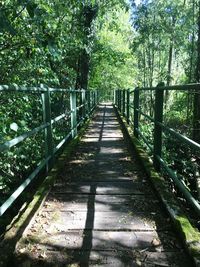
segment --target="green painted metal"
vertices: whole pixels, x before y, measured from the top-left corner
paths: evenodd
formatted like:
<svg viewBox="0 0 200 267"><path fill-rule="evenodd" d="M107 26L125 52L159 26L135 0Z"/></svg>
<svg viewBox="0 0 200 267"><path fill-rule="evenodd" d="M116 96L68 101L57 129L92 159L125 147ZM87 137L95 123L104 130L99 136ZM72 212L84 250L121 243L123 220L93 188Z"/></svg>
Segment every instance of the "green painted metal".
<svg viewBox="0 0 200 267"><path fill-rule="evenodd" d="M29 87L14 85L14 84L12 85L0 85L0 91L7 92L5 91L10 92L26 92L26 93L30 92L35 93L33 92L38 93L44 92L48 89L44 87Z"/></svg>
<svg viewBox="0 0 200 267"><path fill-rule="evenodd" d="M86 93L87 107L87 116L89 116L91 108L91 102L90 91L87 91Z"/></svg>
<svg viewBox="0 0 200 267"><path fill-rule="evenodd" d="M70 108L72 113L71 116L71 133L73 139L77 134L77 116L76 101L76 92L72 91L71 93L70 91Z"/></svg>
<svg viewBox="0 0 200 267"><path fill-rule="evenodd" d="M156 122L158 124L162 127L163 131L165 131L169 133L175 137L175 138L191 147L193 150L200 151L200 144L198 144L198 143L183 135L177 132L171 128L168 127L162 123Z"/></svg>
<svg viewBox="0 0 200 267"><path fill-rule="evenodd" d="M200 206L199 202L195 199L185 185L181 182L180 177L177 176L174 171L169 168L162 158L162 133L167 132L171 135L176 139L185 144L195 151L200 152L200 144L197 143L183 135L168 127L163 123L163 101L164 91L168 90L172 90L189 91L193 92L194 89L200 89L200 84L178 85L170 86L166 86L162 83L156 87L148 88L137 88L133 91L130 91L129 95L127 95L126 108L130 107L129 108L134 111L134 117L133 121L130 121L130 125L133 125L134 129L134 135L141 138L147 146L151 152L153 156L153 163L156 170L160 171L161 168L165 170L185 197L188 202L194 209L199 216L200 214ZM155 91L155 114L154 118L144 113L140 108L140 91L147 91ZM149 143L148 138L143 135L139 128L139 114L143 115L145 118L154 123L153 146ZM121 91L117 89L117 94L118 98L117 101L118 105L117 106L120 111L122 99ZM133 92L134 96L134 103L130 105L130 97ZM125 114L121 112L122 115L126 117L128 113Z"/></svg>
<svg viewBox="0 0 200 267"><path fill-rule="evenodd" d="M185 198L190 204L194 209L199 216L200 216L200 205L196 199L194 198L190 192L186 187L181 181L179 177L178 178L175 172L170 169L161 157L157 156L158 161L159 161L162 166L166 171L168 174L172 179L176 185L183 194Z"/></svg>
<svg viewBox="0 0 200 267"><path fill-rule="evenodd" d="M121 94L121 90L117 91L119 92L119 102L118 106L120 113L121 111L121 105L122 99Z"/></svg>
<svg viewBox="0 0 200 267"><path fill-rule="evenodd" d="M120 100L119 94L119 90L117 90L117 107L119 107L119 98Z"/></svg>
<svg viewBox="0 0 200 267"><path fill-rule="evenodd" d="M0 145L0 152L4 152L4 151L8 150L14 146L22 142L26 139L36 134L47 127L48 125L48 123L46 123L34 129L33 130L23 134L11 140L7 141Z"/></svg>
<svg viewBox="0 0 200 267"><path fill-rule="evenodd" d="M127 93L126 100L127 98L126 107L126 116L127 122L129 125L130 119L130 90L129 89L125 92Z"/></svg>
<svg viewBox="0 0 200 267"><path fill-rule="evenodd" d="M19 144L25 140L25 139L33 136L39 132L44 131L45 133L46 154L46 158L42 160L40 164L25 180L13 193L0 207L0 216L2 216L5 212L15 201L21 194L35 177L36 177L45 166L48 171L53 163L54 154L58 152L59 150L66 142L71 136L75 137L77 133L77 128L91 113L94 109L98 103L98 95L93 91L93 102L91 102L91 99L86 99L86 94L90 96L90 91L80 90L76 90L56 88L49 88L45 86L35 87L26 87L14 85L4 85L0 87L0 92L15 92L34 93L41 94L42 98L43 115L43 119L44 123L30 131L23 134L11 140L7 141L0 145L0 152L3 152ZM60 115L55 118L51 118L51 94L56 92L65 93L70 95L70 111L67 112ZM55 148L54 146L52 132L52 126L54 123L56 128L56 122L66 118L67 115L67 120L71 120L71 131L67 132L65 137ZM79 95L82 97L83 104L76 108L76 96ZM77 122L77 110L82 109L82 117ZM86 112L86 107L89 107L87 115Z"/></svg>
<svg viewBox="0 0 200 267"><path fill-rule="evenodd" d="M40 164L28 177L12 194L0 207L0 216L2 216L5 212L14 202L20 195L31 182L48 163L50 159L50 157L48 157L40 163Z"/></svg>
<svg viewBox="0 0 200 267"><path fill-rule="evenodd" d="M141 114L142 115L150 121L155 123L155 119L141 111L142 110L138 110L139 114Z"/></svg>
<svg viewBox="0 0 200 267"><path fill-rule="evenodd" d="M138 113L139 107L139 88L136 88L134 92L134 134L137 139L138 137L138 131L137 131L139 128L139 111Z"/></svg>
<svg viewBox="0 0 200 267"><path fill-rule="evenodd" d="M122 92L123 101L122 106L122 112L125 117L126 105L126 92L124 89Z"/></svg>
<svg viewBox="0 0 200 267"><path fill-rule="evenodd" d="M155 112L154 121L155 119L154 128L154 139L153 137L154 143L154 157L153 162L154 166L157 171L160 171L160 163L157 158L157 156L161 157L162 153L162 127L157 123L156 122L162 123L163 121L163 112L164 94L164 90L156 90L155 93Z"/></svg>
<svg viewBox="0 0 200 267"><path fill-rule="evenodd" d="M154 148L153 150L153 146L150 145L148 140L139 129L136 129L136 130L138 134L142 139L147 146L150 150L153 154Z"/></svg>
<svg viewBox="0 0 200 267"><path fill-rule="evenodd" d="M47 89L43 94L42 92L43 113L43 117L44 123L48 124L48 125L45 129L45 150L46 158L50 157L51 159L51 161L47 162L46 170L47 172L51 169L53 162L54 153L53 148L53 137L52 132L51 113L51 107L50 92L48 88Z"/></svg>
<svg viewBox="0 0 200 267"><path fill-rule="evenodd" d="M58 150L59 152L59 150L66 142L67 141L68 141L71 136L71 130L67 135L54 149L54 155Z"/></svg>
<svg viewBox="0 0 200 267"><path fill-rule="evenodd" d="M165 86L163 87L162 83L161 83L156 87L144 87L139 89L145 91L149 91L163 90L167 91L170 90L177 91L175 90L180 91L188 91L186 92L190 91L193 92L193 91L198 89L199 91L200 89L200 83L190 84L181 85Z"/></svg>

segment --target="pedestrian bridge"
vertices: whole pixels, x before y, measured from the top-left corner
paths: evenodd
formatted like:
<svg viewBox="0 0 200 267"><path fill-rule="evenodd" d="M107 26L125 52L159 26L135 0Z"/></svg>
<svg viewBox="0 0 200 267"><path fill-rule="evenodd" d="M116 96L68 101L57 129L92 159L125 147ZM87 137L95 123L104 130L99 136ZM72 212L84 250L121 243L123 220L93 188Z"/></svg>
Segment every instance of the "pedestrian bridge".
<svg viewBox="0 0 200 267"><path fill-rule="evenodd" d="M82 266L200 266L200 242L199 233L195 225L187 215L187 211L182 211L181 205L173 194L159 172L163 168L167 169L161 157L162 129L162 107L157 107L154 120L156 123L154 148L156 152L153 164L138 142L138 137L142 135L139 129L139 98L137 89L134 99L134 107L130 100L131 91L115 91L114 104L107 102L101 102L97 93L81 91L69 91L69 99L71 107L69 119L71 124L70 130L66 137L55 148L52 136L52 125L57 121L66 117L66 112L58 117L52 119L50 109L50 91L44 88L38 92L43 94L43 104L44 124L29 132L8 141L0 145L1 152L11 148L42 129L45 131L46 152L47 156L24 181L1 205L2 226L14 210L18 209L12 221L2 228L1 235L0 266ZM189 192L185 187L181 192L198 219L199 211L199 203ZM35 190L26 203L23 193ZM173 176L176 187L180 190L184 186ZM134 124L131 128L131 108L134 108ZM11 87L12 91L25 89ZM200 145L187 139L194 146ZM79 105L77 108L77 95L79 95ZM56 155L60 147L62 147L62 152ZM174 133L180 138L185 139L180 134ZM135 130L135 138L130 129ZM170 170L172 176L176 175Z"/></svg>

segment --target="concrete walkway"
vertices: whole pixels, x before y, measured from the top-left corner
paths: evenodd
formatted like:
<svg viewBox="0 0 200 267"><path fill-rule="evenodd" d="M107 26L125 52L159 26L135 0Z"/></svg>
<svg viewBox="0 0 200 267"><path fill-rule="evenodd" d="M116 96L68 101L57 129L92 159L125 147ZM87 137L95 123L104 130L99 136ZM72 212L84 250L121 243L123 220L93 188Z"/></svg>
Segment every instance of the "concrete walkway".
<svg viewBox="0 0 200 267"><path fill-rule="evenodd" d="M66 164L39 213L24 234L23 240L17 245L17 266L61 266L65 267L88 266L109 266L113 267L130 266L192 266L184 252L182 246L178 241L171 227L170 221L160 206L159 202L145 175L141 169L134 155L130 155L113 108L110 104L101 104L95 116L77 150Z"/></svg>

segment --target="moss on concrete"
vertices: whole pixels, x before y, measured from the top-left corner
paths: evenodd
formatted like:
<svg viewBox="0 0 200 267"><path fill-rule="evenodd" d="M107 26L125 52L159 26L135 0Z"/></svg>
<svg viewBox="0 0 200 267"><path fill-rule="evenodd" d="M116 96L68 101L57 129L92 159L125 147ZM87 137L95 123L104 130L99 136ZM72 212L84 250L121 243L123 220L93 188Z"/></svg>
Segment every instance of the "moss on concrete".
<svg viewBox="0 0 200 267"><path fill-rule="evenodd" d="M200 266L200 234L198 230L192 226L189 220L180 207L175 197L171 191L168 187L163 177L158 173L154 170L153 164L146 152L143 149L137 138L134 137L133 131L126 121L116 109L115 109L122 126L123 130L129 138L138 157L145 171L150 179L155 190L157 194L168 213L174 225L175 229L177 233L181 239L184 245L186 250L193 260L195 266Z"/></svg>

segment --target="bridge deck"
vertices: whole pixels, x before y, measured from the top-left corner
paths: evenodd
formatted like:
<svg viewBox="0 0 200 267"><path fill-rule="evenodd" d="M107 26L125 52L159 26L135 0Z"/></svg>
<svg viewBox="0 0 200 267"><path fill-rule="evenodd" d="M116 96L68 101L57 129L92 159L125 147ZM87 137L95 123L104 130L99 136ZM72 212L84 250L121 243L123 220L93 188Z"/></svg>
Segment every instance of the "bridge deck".
<svg viewBox="0 0 200 267"><path fill-rule="evenodd" d="M29 266L112 266L192 266L182 248L171 227L169 219L160 206L159 202L152 188L134 156L129 152L112 106L101 104L95 116L77 150L66 164L38 215L34 219L31 225L26 231L23 238L17 247L17 258L18 266L22 266L23 262Z"/></svg>

